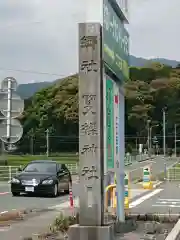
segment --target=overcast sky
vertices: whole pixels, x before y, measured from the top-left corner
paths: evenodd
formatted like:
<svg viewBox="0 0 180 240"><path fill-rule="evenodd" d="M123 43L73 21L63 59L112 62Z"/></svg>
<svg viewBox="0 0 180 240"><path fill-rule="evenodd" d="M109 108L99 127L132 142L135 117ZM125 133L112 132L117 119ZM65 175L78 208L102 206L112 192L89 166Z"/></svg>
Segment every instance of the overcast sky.
<svg viewBox="0 0 180 240"><path fill-rule="evenodd" d="M77 44L76 37L77 27L76 23L82 20L82 0L24 0L0 0L0 79L10 76L14 76L20 83L43 81L50 81L77 72ZM130 24L128 27L130 34L130 53L136 56L145 57L162 57L171 59L180 60L180 53L179 49L180 37L179 23L180 9L180 0L129 0L130 4ZM12 71L9 69L24 70L24 72ZM34 72L29 74L28 70Z"/></svg>

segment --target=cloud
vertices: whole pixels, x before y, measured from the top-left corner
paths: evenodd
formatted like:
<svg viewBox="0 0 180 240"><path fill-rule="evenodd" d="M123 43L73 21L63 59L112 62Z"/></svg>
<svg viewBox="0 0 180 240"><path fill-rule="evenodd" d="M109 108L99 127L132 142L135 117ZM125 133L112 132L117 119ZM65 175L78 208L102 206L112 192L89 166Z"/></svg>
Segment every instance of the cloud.
<svg viewBox="0 0 180 240"><path fill-rule="evenodd" d="M60 78L76 72L78 68L77 49L77 22L81 22L85 17L84 9L85 5L85 0L68 0L64 1L54 0L33 0L29 1L19 0L8 0L4 1L0 1L0 29L1 33L0 40L0 79L9 76L14 76L19 82L42 81L50 81L59 77L51 73L58 74ZM165 57L173 59L179 59L177 48L180 41L180 35L177 30L178 26L180 2L179 0L130 0L130 24L128 27L131 39L131 53L138 56L142 56L146 57L153 56ZM25 72L15 71L8 71L5 69L24 69ZM34 72L48 73L50 74L36 74ZM26 72L28 70L34 73Z"/></svg>
<svg viewBox="0 0 180 240"><path fill-rule="evenodd" d="M150 57L148 56L164 57L166 58L180 60L180 58L177 50L178 44L180 40L180 33L177 32L178 26L179 13L180 5L180 1L176 0L146 0L142 6L134 4L133 9L131 12L131 23L129 27L129 30L131 38L131 53L138 56ZM139 0L132 0L137 2Z"/></svg>

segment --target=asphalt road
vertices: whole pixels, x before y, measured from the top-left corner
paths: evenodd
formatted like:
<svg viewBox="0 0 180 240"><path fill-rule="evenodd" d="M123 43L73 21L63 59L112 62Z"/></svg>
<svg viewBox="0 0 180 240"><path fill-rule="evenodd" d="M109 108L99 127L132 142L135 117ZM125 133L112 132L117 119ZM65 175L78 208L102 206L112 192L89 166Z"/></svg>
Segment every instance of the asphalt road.
<svg viewBox="0 0 180 240"><path fill-rule="evenodd" d="M13 197L10 192L8 192L5 194L0 195L0 212L7 211L9 211L13 209L35 209L39 208L46 209L46 208L61 204L62 203L66 201L68 201L69 196L62 193L59 197L55 198L45 197L32 196L22 195L17 197ZM77 184L73 184L73 192L74 196L77 196L78 189L78 185ZM3 186L0 187L1 191L3 190ZM6 188L8 187L4 186L4 190L8 189Z"/></svg>
<svg viewBox="0 0 180 240"><path fill-rule="evenodd" d="M36 208L46 208L58 205L63 202L68 201L69 196L62 195L59 197L54 199L54 198L31 197L24 196L16 197L12 197L11 193L10 192L10 186L7 184L0 184L0 212L7 211L14 209ZM153 171L156 173L163 171L164 164L164 160L160 157L156 157L158 158L152 160L153 162L149 161L134 164L125 168L126 171L130 171L133 177L142 175L142 167L150 163L151 162L153 165ZM137 190L135 184L131 187L135 189L132 192L132 198L136 197L137 195L139 196L142 194L140 190ZM74 182L73 187L73 194L74 196L78 196L78 184ZM178 159L175 159L167 161L167 165L169 166L176 162L177 160Z"/></svg>
<svg viewBox="0 0 180 240"><path fill-rule="evenodd" d="M129 171L130 173L130 180L131 182L137 179L142 179L143 172L142 168L147 165L150 164L152 164L152 173L153 177L156 177L159 173L164 171L165 166L165 162L167 167L167 168L171 166L177 162L178 160L178 158L170 158L166 157L165 159L161 156L157 156L147 161L143 162L139 162L129 166L125 167L125 171Z"/></svg>
<svg viewBox="0 0 180 240"><path fill-rule="evenodd" d="M60 204L68 201L70 196L66 195L62 195L56 198L39 197L22 195L23 196L16 197L12 197L11 193L7 193L5 194L0 195L0 212L9 211L16 209L16 210L23 209L46 209L50 207L54 207L60 205ZM131 199L137 198L141 196L147 192L147 190L140 189L140 185L136 185L134 184L132 185L131 194L130 192ZM74 183L73 186L73 193L74 197L77 197L80 190L78 184Z"/></svg>
<svg viewBox="0 0 180 240"><path fill-rule="evenodd" d="M135 207L132 208L131 211L133 213L143 214L148 213L153 213L166 214L170 213L171 214L179 214L180 212L180 183L178 182L169 182L162 184L160 187L160 191L155 194L151 197L146 200L142 201L140 204Z"/></svg>

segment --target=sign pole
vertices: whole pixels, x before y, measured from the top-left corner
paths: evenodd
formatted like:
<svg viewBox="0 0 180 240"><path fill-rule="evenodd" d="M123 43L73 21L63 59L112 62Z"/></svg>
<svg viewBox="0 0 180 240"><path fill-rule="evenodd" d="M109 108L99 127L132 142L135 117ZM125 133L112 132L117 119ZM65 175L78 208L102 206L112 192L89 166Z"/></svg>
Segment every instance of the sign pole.
<svg viewBox="0 0 180 240"><path fill-rule="evenodd" d="M0 117L0 120L4 120L0 123L0 138L2 142L8 144L8 150L11 149L11 144L13 144L20 140L22 136L23 132L23 128L19 120L15 119L16 118L21 115L24 109L24 101L15 92L17 88L17 82L15 78L11 77L8 77L3 80L1 84L0 101L0 111L4 117Z"/></svg>
<svg viewBox="0 0 180 240"><path fill-rule="evenodd" d="M119 221L123 222L125 221L124 206L124 161L125 151L124 136L125 138L124 129L124 119L125 115L124 110L124 89L123 85L124 81L129 79L129 34L126 29L124 25L124 20L122 16L122 8L125 9L123 4L119 1L115 1L103 0L103 47L105 71L109 78L111 78L112 85L118 87L118 94L120 99L119 102L119 114L116 108L116 104L112 107L111 113L114 109L115 119L118 114L118 123L119 133L114 142L119 142L119 153L114 147L114 154L110 154L114 156L114 165L112 171L116 173L117 181L117 216ZM108 141L111 142L113 137L108 134L107 138L109 137ZM107 123L107 133L111 132L108 128L109 128L110 124ZM110 128L112 129L117 127L115 122ZM109 107L109 102L106 106L106 112ZM110 171L112 167L109 166L107 170ZM124 1L124 5L126 2L126 10L127 8L127 1ZM116 130L114 135L117 135ZM109 119L111 114L109 112ZM107 95L106 100L107 102Z"/></svg>
<svg viewBox="0 0 180 240"><path fill-rule="evenodd" d="M8 144L11 136L11 120L12 104L12 91L11 84L11 80L9 77L8 82L8 90L7 92L8 96L7 111L7 138Z"/></svg>
<svg viewBox="0 0 180 240"><path fill-rule="evenodd" d="M118 176L117 183L117 191L118 201L117 216L119 221L121 222L125 222L124 200L124 189L125 191L124 178L125 172L124 165L125 147L125 140L124 117L124 93L123 88L120 88L119 93L119 168L117 168L117 173L119 177Z"/></svg>

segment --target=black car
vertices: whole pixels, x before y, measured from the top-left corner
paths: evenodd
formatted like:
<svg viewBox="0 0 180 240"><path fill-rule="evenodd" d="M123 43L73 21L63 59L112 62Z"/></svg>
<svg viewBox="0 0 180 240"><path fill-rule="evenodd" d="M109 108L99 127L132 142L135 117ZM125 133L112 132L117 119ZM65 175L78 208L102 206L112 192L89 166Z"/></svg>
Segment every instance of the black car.
<svg viewBox="0 0 180 240"><path fill-rule="evenodd" d="M54 161L46 160L37 160L30 162L23 170L19 169L20 172L15 176L12 178L11 183L11 191L13 196L19 196L21 192L22 193L32 193L37 194L50 195L53 197L57 197L60 192L63 191L67 193L69 193L69 185L72 184L71 175L65 164L61 164Z"/></svg>

